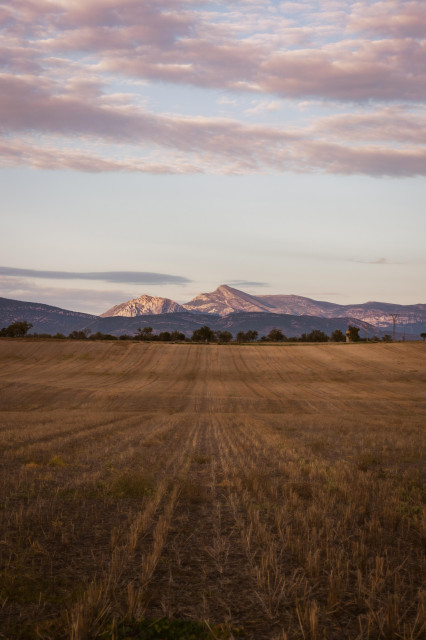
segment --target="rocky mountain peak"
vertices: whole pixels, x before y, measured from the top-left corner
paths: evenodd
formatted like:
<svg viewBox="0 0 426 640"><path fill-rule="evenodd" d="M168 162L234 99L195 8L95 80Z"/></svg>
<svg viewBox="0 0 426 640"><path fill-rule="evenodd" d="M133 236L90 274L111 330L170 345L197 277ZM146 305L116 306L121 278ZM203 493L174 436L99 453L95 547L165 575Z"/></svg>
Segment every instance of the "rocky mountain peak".
<svg viewBox="0 0 426 640"><path fill-rule="evenodd" d="M136 298L120 304L113 307L101 315L101 317L121 316L126 317L135 317L143 315L185 312L185 310L182 306L168 298L156 297L150 296L146 294L143 294L137 298Z"/></svg>
<svg viewBox="0 0 426 640"><path fill-rule="evenodd" d="M225 284L218 286L215 291L208 293L202 293L189 302L183 305L186 310L204 313L210 313L222 316L225 316L235 312L266 312L271 311L271 305L263 302L251 295Z"/></svg>

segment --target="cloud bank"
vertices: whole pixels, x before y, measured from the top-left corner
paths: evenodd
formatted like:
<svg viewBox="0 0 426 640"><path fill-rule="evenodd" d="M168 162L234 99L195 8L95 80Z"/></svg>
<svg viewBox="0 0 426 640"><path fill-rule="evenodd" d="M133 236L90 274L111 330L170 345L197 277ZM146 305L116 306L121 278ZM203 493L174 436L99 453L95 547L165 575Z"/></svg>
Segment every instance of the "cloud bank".
<svg viewBox="0 0 426 640"><path fill-rule="evenodd" d="M187 278L180 276L150 272L119 271L105 272L81 272L38 270L7 267L0 267L0 276L23 277L28 277L42 279L67 280L78 280L101 281L109 283L113 283L154 285L169 285L173 284L182 285L193 282Z"/></svg>
<svg viewBox="0 0 426 640"><path fill-rule="evenodd" d="M337 0L286 2L238 0L214 3L192 0L19 0L0 6L0 23L3 33L0 52L0 165L101 172L108 171L136 171L154 173L239 173L285 171L403 176L426 175L426 14L423 1L396 0L370 1ZM217 99L217 114L202 116L189 96L184 113L163 110L155 101L150 90L160 83L167 83L172 97L175 86L186 92L190 86L205 92L207 101ZM255 106L245 104L249 96L256 96ZM298 114L289 118L288 107ZM222 115L223 108L233 115Z"/></svg>

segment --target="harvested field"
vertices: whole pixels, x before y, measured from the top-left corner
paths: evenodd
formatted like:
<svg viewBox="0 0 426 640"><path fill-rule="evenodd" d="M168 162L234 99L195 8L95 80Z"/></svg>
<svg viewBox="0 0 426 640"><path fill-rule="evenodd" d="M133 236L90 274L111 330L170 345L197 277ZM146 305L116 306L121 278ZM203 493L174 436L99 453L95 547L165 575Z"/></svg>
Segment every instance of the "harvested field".
<svg viewBox="0 0 426 640"><path fill-rule="evenodd" d="M0 639L131 638L133 621L142 617L205 622L209 637L287 640L420 640L425 635L425 501L426 343L255 346L17 340L0 340L0 435L2 500L0 510Z"/></svg>

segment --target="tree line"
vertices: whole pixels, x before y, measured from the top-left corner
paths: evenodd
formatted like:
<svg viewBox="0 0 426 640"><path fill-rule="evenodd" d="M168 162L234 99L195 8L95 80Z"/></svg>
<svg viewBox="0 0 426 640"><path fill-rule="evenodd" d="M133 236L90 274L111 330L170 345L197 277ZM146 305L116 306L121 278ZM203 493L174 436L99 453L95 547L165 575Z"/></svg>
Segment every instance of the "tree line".
<svg viewBox="0 0 426 640"><path fill-rule="evenodd" d="M339 329L334 330L330 336L318 329L314 329L308 333L303 333L299 336L287 337L280 329L274 328L266 335L259 337L258 331L254 330L242 331L237 332L235 338L231 332L226 330L216 331L205 325L193 331L192 335L189 339L182 333L175 331L171 333L167 332L162 332L154 335L152 327L139 328L135 337L129 339L144 341L159 340L184 341L202 343L216 343L225 344L233 342L236 343L272 342L276 343L289 342L346 342L346 335ZM348 334L350 342L360 342L365 341L359 334L360 328L349 324L348 330ZM380 340L387 342L392 342L392 335L386 334ZM375 336L370 340L375 342L380 341L379 337Z"/></svg>
<svg viewBox="0 0 426 640"><path fill-rule="evenodd" d="M92 333L89 329L75 330L68 334L58 333L52 335L48 333L28 333L33 325L25 321L17 321L0 330L0 337L23 337L28 336L38 338L66 339L75 340L120 340L143 341L178 342L215 343L223 344L236 343L272 342L276 343L291 342L346 342L346 336L341 330L336 329L329 336L321 330L315 329L308 333L303 333L299 336L287 337L280 329L274 328L266 335L259 338L257 330L239 331L235 336L228 330L215 331L206 325L194 330L191 337L186 337L184 333L177 330L155 333L152 327L138 328L135 335L122 335L118 337L113 335L100 332ZM360 328L349 324L348 333L351 342L365 341L359 335ZM386 333L381 339L385 342L392 342L392 336ZM371 341L376 342L380 340L376 335ZM421 338L426 339L426 333L422 333Z"/></svg>

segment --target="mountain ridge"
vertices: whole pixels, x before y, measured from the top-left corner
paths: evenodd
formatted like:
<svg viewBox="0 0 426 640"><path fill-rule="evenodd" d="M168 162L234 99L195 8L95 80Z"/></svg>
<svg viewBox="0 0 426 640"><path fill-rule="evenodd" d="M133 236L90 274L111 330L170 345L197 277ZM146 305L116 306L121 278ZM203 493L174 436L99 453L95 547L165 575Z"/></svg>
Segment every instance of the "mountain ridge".
<svg viewBox="0 0 426 640"><path fill-rule="evenodd" d="M274 294L270 295L252 295L225 284L218 287L214 291L199 294L188 302L181 305L174 303L180 312L187 311L195 313L205 313L222 317L235 313L246 312L285 314L301 316L312 316L324 318L339 318L350 317L377 326L385 328L392 325L391 313L399 313L398 323L406 325L414 325L426 323L426 304L404 305L371 301L359 304L342 305L326 301L320 301L305 297L296 295ZM120 307L125 307L134 301L130 301L112 308L119 311L113 314L106 312L101 317L109 315L126 315L119 312ZM133 316L149 314L149 309L145 311L141 308L141 313ZM153 298L158 306L164 298Z"/></svg>
<svg viewBox="0 0 426 640"><path fill-rule="evenodd" d="M87 327L99 317L93 315L69 310L42 303L21 301L0 297L0 328L7 326L16 321L25 321L30 322L33 326L32 331L40 333L62 333L67 334L75 330L81 330Z"/></svg>
<svg viewBox="0 0 426 640"><path fill-rule="evenodd" d="M190 336L192 330L207 323L214 330L227 329L234 333L240 330L254 329L264 336L273 328L279 328L287 335L296 335L316 329L329 333L337 328L345 331L349 323L364 328L367 322L370 326L370 335L394 332L391 313L398 313L396 332L401 337L419 338L421 333L426 331L426 304L404 305L371 301L356 305L342 305L294 295L277 295L255 296L222 284L214 292L201 294L182 306L167 298L143 295L115 306L98 316L64 309L41 303L27 302L4 298L0 298L0 328L7 326L13 322L25 320L33 324L32 333L62 333L66 335L75 330L88 329L93 332L99 331L116 335L124 333L134 334L139 326L152 326L155 331L168 331L179 330ZM140 301L140 306L135 305L135 301Z"/></svg>

